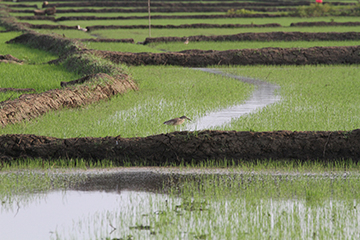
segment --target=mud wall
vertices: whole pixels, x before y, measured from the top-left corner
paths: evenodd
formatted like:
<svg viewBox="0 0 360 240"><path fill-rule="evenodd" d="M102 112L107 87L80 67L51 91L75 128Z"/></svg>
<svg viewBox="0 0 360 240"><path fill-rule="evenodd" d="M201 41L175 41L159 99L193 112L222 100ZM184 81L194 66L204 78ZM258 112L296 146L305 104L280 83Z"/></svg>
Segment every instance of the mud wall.
<svg viewBox="0 0 360 240"><path fill-rule="evenodd" d="M323 47L301 48L273 48L251 49L220 51L214 51L190 50L181 52L159 53L127 53L103 51L94 51L94 53L115 63L125 63L131 65L173 65L189 67L202 67L216 65L295 65L318 64L360 64L360 46L351 46L349 47Z"/></svg>
<svg viewBox="0 0 360 240"><path fill-rule="evenodd" d="M60 21L67 21L72 20L70 21L81 20L114 20L137 19L148 19L148 16L131 16L123 17L125 16L111 17L107 17L85 16L76 16L62 17L56 18L48 16L18 16L17 19L22 20L48 20L57 22ZM235 18L240 18L253 17L255 16L250 16L232 15L224 14L222 15L218 14L216 15L153 15L152 14L151 19L212 19Z"/></svg>
<svg viewBox="0 0 360 240"><path fill-rule="evenodd" d="M0 156L3 161L9 161L20 158L41 158L49 160L60 158L79 158L90 160L110 159L120 164L125 162L140 163L146 163L146 165L161 165L166 162L178 164L182 162L189 163L195 163L206 160L216 160L233 159L239 161L243 160L272 159L328 160L352 159L354 161L360 161L360 129L347 132L293 132L289 131L261 132L212 131L192 132L177 132L138 138L107 137L103 138L77 138L63 139L31 135L0 135Z"/></svg>
<svg viewBox="0 0 360 240"><path fill-rule="evenodd" d="M3 127L10 123L14 123L35 118L51 110L56 110L65 107L77 107L96 102L102 99L107 99L116 94L121 94L133 89L137 89L137 87L127 75L120 75L115 78L103 73L99 73L91 78L105 78L108 82L105 84L90 84L90 86L82 86L70 88L56 89L37 94L23 94L18 99L5 101L0 103L0 127Z"/></svg>
<svg viewBox="0 0 360 240"><path fill-rule="evenodd" d="M281 25L276 23L268 24L257 25L255 24L204 24L200 23L198 24L192 24L170 25L151 25L151 28L156 29L173 29L194 28L249 28L253 27L257 28L268 27L281 27ZM90 26L86 27L91 31L92 30L105 29L148 29L150 25L105 25L107 26L101 25L96 25L94 26Z"/></svg>
<svg viewBox="0 0 360 240"><path fill-rule="evenodd" d="M319 22L303 22L291 23L290 26L293 27L305 27L322 26L359 26L360 24L360 22L327 22L321 21Z"/></svg>
<svg viewBox="0 0 360 240"><path fill-rule="evenodd" d="M148 38L144 41L144 45L145 44L160 42L184 42L188 37L190 42L207 41L316 41L314 40L323 41L335 41L356 40L360 39L360 32L263 32L261 33L241 33L233 35L204 36L204 35L184 37L168 37Z"/></svg>

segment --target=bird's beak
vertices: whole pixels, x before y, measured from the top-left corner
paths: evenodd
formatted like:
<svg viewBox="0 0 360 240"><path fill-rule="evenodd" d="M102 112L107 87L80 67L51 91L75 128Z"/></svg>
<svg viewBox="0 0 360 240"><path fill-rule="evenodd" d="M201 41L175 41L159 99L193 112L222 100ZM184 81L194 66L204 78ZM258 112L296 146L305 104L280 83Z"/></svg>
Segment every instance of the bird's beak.
<svg viewBox="0 0 360 240"><path fill-rule="evenodd" d="M187 118L189 121L193 121L191 119Z"/></svg>

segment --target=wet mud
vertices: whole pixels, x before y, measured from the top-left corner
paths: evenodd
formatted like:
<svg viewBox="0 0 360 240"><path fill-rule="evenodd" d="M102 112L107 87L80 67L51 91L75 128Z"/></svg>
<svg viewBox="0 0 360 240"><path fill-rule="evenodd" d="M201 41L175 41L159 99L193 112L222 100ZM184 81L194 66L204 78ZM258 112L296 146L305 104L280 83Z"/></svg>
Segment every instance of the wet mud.
<svg viewBox="0 0 360 240"><path fill-rule="evenodd" d="M151 28L156 29L171 29L194 28L254 28L277 27L281 27L281 25L276 23L270 24L264 24L260 25L252 24L192 24L170 25L151 25ZM88 31L103 29L147 29L150 27L147 25L95 25L93 26L87 26ZM32 29L76 29L77 31L77 26L58 25L40 24L21 23L25 26Z"/></svg>
<svg viewBox="0 0 360 240"><path fill-rule="evenodd" d="M197 50L190 50L179 52L157 53L135 53L115 52L94 50L93 52L100 57L107 59L115 63L124 63L130 65L169 65L189 67L202 67L218 65L298 65L321 64L360 64L360 46L350 46L346 47L323 47L301 48L270 48L217 51L211 50L207 51Z"/></svg>
<svg viewBox="0 0 360 240"><path fill-rule="evenodd" d="M190 42L209 41L337 41L356 40L360 39L360 32L267 32L253 33L242 33L231 35L222 35L208 36L200 35L196 36L180 37L168 37L146 38L144 44L154 43L161 42L184 42L188 37Z"/></svg>
<svg viewBox="0 0 360 240"><path fill-rule="evenodd" d="M130 90L137 90L137 87L133 81L125 74L116 76L114 78L104 73L99 73L84 79L80 79L78 83L88 81L94 81L95 83L85 86L79 86L75 88L67 88L50 90L42 93L28 94L23 94L17 99L0 102L0 127L26 120L29 120L37 117L51 110L56 110L64 107L73 108L97 102L103 99L108 99L112 96L118 94L122 94ZM96 83L97 79L103 79L105 78L109 81L106 83ZM60 84L65 87L69 85L74 85L76 82L67 83L63 82Z"/></svg>
<svg viewBox="0 0 360 240"><path fill-rule="evenodd" d="M322 26L359 26L360 24L360 22L329 22L321 21L319 22L303 22L291 23L290 26L293 27L305 27Z"/></svg>
<svg viewBox="0 0 360 240"><path fill-rule="evenodd" d="M158 29L172 29L193 28L254 28L277 27L281 27L281 25L276 23L268 24L263 24L259 25L253 24L202 24L198 23L200 24L192 24L170 25L151 25L151 28ZM89 31L93 30L104 29L147 29L150 27L147 25L111 25L103 26L100 25L96 26L88 26Z"/></svg>
<svg viewBox="0 0 360 240"><path fill-rule="evenodd" d="M192 132L176 132L145 137L129 138L114 137L96 138L89 137L64 139L31 135L0 135L0 154L3 162L10 162L14 159L27 158L41 158L45 160L77 158L93 161L104 159L112 160L120 165L130 162L135 164L154 165L189 163L198 163L202 161L232 159L237 162L260 159L275 159L279 160L286 159L311 160L330 160L351 159L356 162L360 159L360 128L352 131L338 131L334 132L324 131L310 132L312 131L298 132L285 131L263 132L210 131Z"/></svg>
<svg viewBox="0 0 360 240"><path fill-rule="evenodd" d="M56 22L63 21L87 20L117 20L140 19L148 19L148 16L131 16L123 17L125 16L112 17L108 17L86 16L78 16L60 17L58 18L46 16L17 16L16 18L20 20L48 20ZM214 19L233 18L237 18L256 17L256 16L254 15L249 16L245 15L246 16L239 15L217 14L215 15L153 15L152 14L151 19ZM257 16L258 17L263 17L263 15L259 16ZM273 17L273 15L272 15L268 17ZM274 17L278 17L280 16L276 16Z"/></svg>

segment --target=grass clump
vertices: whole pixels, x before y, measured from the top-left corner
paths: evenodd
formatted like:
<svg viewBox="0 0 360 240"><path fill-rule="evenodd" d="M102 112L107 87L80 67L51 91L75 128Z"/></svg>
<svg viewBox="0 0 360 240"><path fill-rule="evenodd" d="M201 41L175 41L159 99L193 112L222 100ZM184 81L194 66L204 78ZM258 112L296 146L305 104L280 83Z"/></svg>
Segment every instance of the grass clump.
<svg viewBox="0 0 360 240"><path fill-rule="evenodd" d="M327 4L316 3L312 3L308 6L301 6L296 9L292 14L292 15L302 17L318 17L323 16L334 15L336 12L334 7L330 4L326 3Z"/></svg>
<svg viewBox="0 0 360 240"><path fill-rule="evenodd" d="M73 54L69 56L62 61L61 60L61 65L65 67L69 71L73 72L80 75L86 75L98 73L105 73L111 76L122 74L128 72L127 65L119 65L115 64L108 60L96 56L92 54L84 53L79 53L77 54Z"/></svg>
<svg viewBox="0 0 360 240"><path fill-rule="evenodd" d="M248 15L253 14L256 12L252 10L240 9L231 9L227 11L227 14L230 15Z"/></svg>

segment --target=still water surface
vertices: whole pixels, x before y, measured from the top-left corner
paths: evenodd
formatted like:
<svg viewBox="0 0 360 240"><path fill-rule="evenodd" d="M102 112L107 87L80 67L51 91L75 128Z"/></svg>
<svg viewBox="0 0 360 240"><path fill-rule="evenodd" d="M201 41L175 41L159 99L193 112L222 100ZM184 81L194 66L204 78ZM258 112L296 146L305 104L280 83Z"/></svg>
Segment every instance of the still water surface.
<svg viewBox="0 0 360 240"><path fill-rule="evenodd" d="M175 173L149 170L143 169L113 171L105 173L95 174L89 174L87 180L65 191L57 190L14 198L15 202L2 202L0 209L0 239L111 239L115 238L132 239L264 239L272 238L279 239L349 239L358 239L360 235L360 205L358 200L344 201L330 198L320 202L310 203L305 200L294 197L277 199L271 198L260 198L250 199L241 195L237 195L230 197L215 197L218 193L196 203L194 198L187 199L177 194L168 194L170 190L181 186L182 179L190 180L193 175L194 184L201 188L202 183L196 180L199 176L197 172ZM231 180L231 175L225 170L220 169L202 174L216 174ZM319 181L329 181L328 176L320 176ZM190 205L184 207L185 201L191 201ZM245 180L251 175L245 175Z"/></svg>

